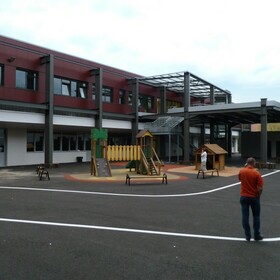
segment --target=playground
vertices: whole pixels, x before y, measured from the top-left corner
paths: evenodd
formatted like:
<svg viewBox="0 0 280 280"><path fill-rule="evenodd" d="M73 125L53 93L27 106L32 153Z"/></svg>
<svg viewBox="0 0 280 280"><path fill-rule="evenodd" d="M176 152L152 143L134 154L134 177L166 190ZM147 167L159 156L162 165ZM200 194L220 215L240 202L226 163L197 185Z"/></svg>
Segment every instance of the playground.
<svg viewBox="0 0 280 280"><path fill-rule="evenodd" d="M130 170L124 167L124 163L111 164L113 178L91 176L91 181L78 176L89 174L91 165L87 163L64 164L50 170L50 180L40 180L33 167L17 167L8 169L0 169L0 211L1 279L278 279L279 275L280 240L279 207L280 195L279 190L280 171L265 169L260 170L265 179L265 188L262 198L262 232L266 238L262 242L246 242L243 234L239 201L239 183L236 176L236 172L240 166L231 166L220 172L220 176L208 176L197 179L194 166L164 165L163 170L168 175L168 184L163 184L159 181L133 181L129 187L125 182L125 174ZM114 175L119 170L125 171L120 175Z"/></svg>

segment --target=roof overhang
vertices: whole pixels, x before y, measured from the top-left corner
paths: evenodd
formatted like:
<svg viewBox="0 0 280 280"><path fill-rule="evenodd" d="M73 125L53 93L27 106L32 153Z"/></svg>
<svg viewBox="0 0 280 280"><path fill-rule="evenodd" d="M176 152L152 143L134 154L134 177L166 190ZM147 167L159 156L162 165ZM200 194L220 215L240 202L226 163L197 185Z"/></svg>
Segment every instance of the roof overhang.
<svg viewBox="0 0 280 280"><path fill-rule="evenodd" d="M189 108L188 114L192 125L197 124L209 123L237 125L238 124L252 124L261 122L261 116L262 112L261 107L261 102L236 103L226 104L221 104L202 106L194 106ZM280 103L275 101L267 101L266 107L267 115L267 123L280 123ZM180 116L184 117L185 113L183 108L173 108L168 110L167 115ZM152 117L155 119L160 116L157 115Z"/></svg>

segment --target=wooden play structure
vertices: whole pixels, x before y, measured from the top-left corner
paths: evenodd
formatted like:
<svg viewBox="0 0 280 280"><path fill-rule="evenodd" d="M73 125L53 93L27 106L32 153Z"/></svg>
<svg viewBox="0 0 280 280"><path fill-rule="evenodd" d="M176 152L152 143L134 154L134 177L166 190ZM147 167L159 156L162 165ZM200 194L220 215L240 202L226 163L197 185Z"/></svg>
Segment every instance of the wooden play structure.
<svg viewBox="0 0 280 280"><path fill-rule="evenodd" d="M107 146L107 157L108 161L129 161L125 168L134 169L139 174L153 176L157 175L161 175L161 168L164 164L160 160L153 146L153 135L147 130L143 130L138 133L136 137L137 145L117 146Z"/></svg>
<svg viewBox="0 0 280 280"><path fill-rule="evenodd" d="M227 154L227 151L220 147L219 145L215 144L205 144L199 148L195 151L195 168L196 170L200 170L201 162L201 152L203 147L206 150L207 154L207 167L208 171L213 170L224 170L225 168L225 158Z"/></svg>
<svg viewBox="0 0 280 280"><path fill-rule="evenodd" d="M137 144L140 148L140 159L139 164L136 168L137 173L145 175L151 175L149 176L157 175L161 175L161 168L163 165L162 160L161 162L153 146L153 137L152 133L148 130L143 130L138 133L136 137L137 141Z"/></svg>
<svg viewBox="0 0 280 280"><path fill-rule="evenodd" d="M153 136L148 130L144 130L139 132L136 137L137 145L121 146L122 145L111 146L107 146L107 130L103 129L92 129L91 138L91 175L102 177L112 176L109 161L129 161L126 167L131 169L134 168L137 173L142 175L155 176L161 176L161 168L163 165L162 161L160 161L156 152L153 146Z"/></svg>

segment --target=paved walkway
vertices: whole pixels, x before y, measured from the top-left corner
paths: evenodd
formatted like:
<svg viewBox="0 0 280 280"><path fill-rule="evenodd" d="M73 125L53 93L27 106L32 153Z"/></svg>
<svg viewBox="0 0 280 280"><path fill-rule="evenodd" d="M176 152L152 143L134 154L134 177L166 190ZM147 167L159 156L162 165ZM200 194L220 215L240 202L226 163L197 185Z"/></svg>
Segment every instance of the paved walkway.
<svg viewBox="0 0 280 280"><path fill-rule="evenodd" d="M193 166L165 165L164 170L170 178L168 185L155 182L133 183L131 187L125 184L126 170L112 164L113 179L95 178L90 177L90 167L88 163L74 164L62 164L57 168L50 169L51 180L40 181L33 167L0 168L0 265L0 280L15 279L53 279L89 280L96 279L125 279L154 280L219 279L278 280L280 272L279 260L280 256L280 197L279 188L280 172L276 170L260 170L265 180L265 187L262 197L262 232L266 238L262 242L246 242L242 228L239 200L239 183L236 175L240 167L231 165L221 172L221 176L208 176L204 179L198 179Z"/></svg>
<svg viewBox="0 0 280 280"><path fill-rule="evenodd" d="M70 180L85 181L125 181L126 174L133 176L144 177L148 177L140 180L153 181L160 181L163 179L157 178L153 178L153 176L145 176L147 175L142 176L138 174L134 171L130 171L128 168L124 168L126 163L117 164L111 163L112 170L111 168L112 177L97 177L90 174L87 169L83 173L78 173L66 174L66 178ZM169 180L184 180L187 173L188 174L196 174L199 172L195 168L195 166L187 166L172 164L165 164L162 170L161 174L165 173ZM226 177L230 176L237 175L240 169L239 167L226 166L224 170L219 170L219 176ZM137 181L137 177L135 180Z"/></svg>

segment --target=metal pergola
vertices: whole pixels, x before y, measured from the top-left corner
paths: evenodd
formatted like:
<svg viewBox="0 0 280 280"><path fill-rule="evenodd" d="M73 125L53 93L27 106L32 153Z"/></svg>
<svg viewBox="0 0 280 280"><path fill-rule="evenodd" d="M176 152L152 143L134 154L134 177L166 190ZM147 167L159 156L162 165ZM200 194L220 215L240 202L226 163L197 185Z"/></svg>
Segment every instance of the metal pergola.
<svg viewBox="0 0 280 280"><path fill-rule="evenodd" d="M212 89L216 99L220 97L226 97L231 96L230 91L219 88L221 87L216 86L197 76L189 72L175 72L177 73L162 74L148 77L144 77L138 78L139 83L140 83L156 87L165 87L166 89L184 96L185 88L186 84L185 79L186 74L188 74L190 78L189 81L189 89L191 97L202 98L210 98L211 93Z"/></svg>

